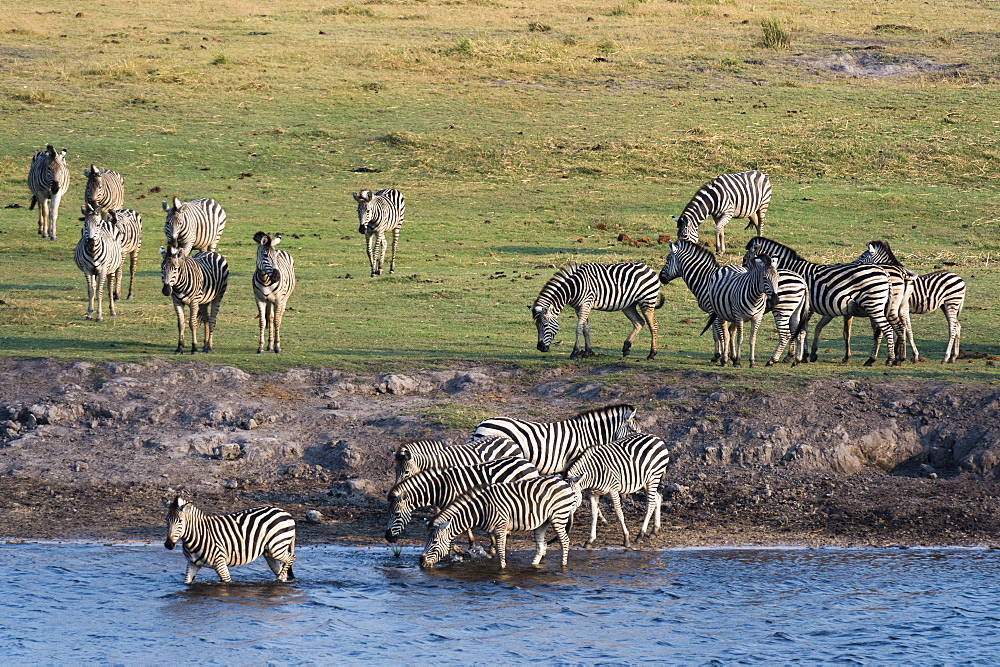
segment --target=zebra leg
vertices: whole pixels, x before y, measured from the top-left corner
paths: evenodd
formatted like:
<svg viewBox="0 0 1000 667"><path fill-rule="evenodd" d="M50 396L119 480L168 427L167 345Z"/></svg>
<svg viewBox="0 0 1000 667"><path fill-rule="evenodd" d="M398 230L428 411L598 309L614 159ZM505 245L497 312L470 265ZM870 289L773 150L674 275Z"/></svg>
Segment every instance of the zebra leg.
<svg viewBox="0 0 1000 667"><path fill-rule="evenodd" d="M566 569L568 565L568 556L570 548L570 540L566 525L570 521L567 519L562 522L555 518L552 521L552 525L560 542L561 548L561 568Z"/></svg>
<svg viewBox="0 0 1000 667"><path fill-rule="evenodd" d="M531 564L535 566L539 565L541 561L545 556L547 551L545 536L550 522L548 521L537 528L534 532L536 547L536 553Z"/></svg>
<svg viewBox="0 0 1000 667"><path fill-rule="evenodd" d="M500 562L500 568L502 569L506 568L506 552L507 530L506 528L499 528L495 534L495 538L497 547L497 556Z"/></svg>
<svg viewBox="0 0 1000 667"><path fill-rule="evenodd" d="M400 233L400 226L398 226L393 229L393 239L391 253L391 259L390 264L389 275L394 274L395 260L398 244Z"/></svg>
<svg viewBox="0 0 1000 667"><path fill-rule="evenodd" d="M377 238L374 233L370 228L366 228L365 232L366 250L371 269L370 277L375 277L376 273L374 250L375 250L374 244L375 244Z"/></svg>
<svg viewBox="0 0 1000 667"><path fill-rule="evenodd" d="M660 480L658 476L648 484L646 488L646 495L647 505L645 517L639 535L639 540L650 534L648 531L649 522L653 515L656 515L652 534L656 534L659 530L660 524L660 497L658 491L658 487Z"/></svg>
<svg viewBox="0 0 1000 667"><path fill-rule="evenodd" d="M48 236L51 241L56 241L57 239L56 227L59 207L62 195L61 193L55 193L51 199L51 204L49 208L48 221Z"/></svg>
<svg viewBox="0 0 1000 667"><path fill-rule="evenodd" d="M126 299L129 300L133 300L134 296L133 289L134 279L138 252L137 250L129 253L129 260L130 282L129 288Z"/></svg>
<svg viewBox="0 0 1000 667"><path fill-rule="evenodd" d="M942 363L951 363L958 357L959 351L959 342L961 330L960 324L958 320L959 309L952 304L944 304L941 309L945 316L948 325L949 333L949 339Z"/></svg>
<svg viewBox="0 0 1000 667"><path fill-rule="evenodd" d="M621 498L619 492L613 489L610 493L611 500L623 534L623 546L627 548L631 547L630 535L626 525L621 503Z"/></svg>
<svg viewBox="0 0 1000 667"><path fill-rule="evenodd" d="M874 307L869 313L872 322L873 330L877 327L880 332L885 335L887 348L887 365L893 365L895 360L895 332L884 313ZM873 365L877 357L877 351L874 347L869 357L865 362L865 367Z"/></svg>
<svg viewBox="0 0 1000 667"><path fill-rule="evenodd" d="M265 300L258 300L257 305L259 320L259 340L257 354L262 354L265 348L265 330L269 330L270 326L268 322L268 317L269 303ZM270 351L270 345L266 348Z"/></svg>
<svg viewBox="0 0 1000 667"><path fill-rule="evenodd" d="M717 316L712 325L713 330L714 348L715 353L713 358L712 363L717 363L722 366L725 366L727 362L727 356L726 347L727 343L726 336L727 332L725 324Z"/></svg>
<svg viewBox="0 0 1000 667"><path fill-rule="evenodd" d="M185 577L185 583L188 584L192 583L196 575L201 568L202 567L190 561L188 561Z"/></svg>
<svg viewBox="0 0 1000 667"><path fill-rule="evenodd" d="M97 275L87 273L86 276L88 291L88 306L85 317L86 320L92 320L92 316L94 308Z"/></svg>
<svg viewBox="0 0 1000 667"><path fill-rule="evenodd" d="M716 254L721 255L725 253L724 229L732 217L732 213L727 212L718 218L715 219Z"/></svg>
<svg viewBox="0 0 1000 667"><path fill-rule="evenodd" d="M380 230L377 233L375 253L377 255L376 260L376 275L382 275L387 243L384 231Z"/></svg>
<svg viewBox="0 0 1000 667"><path fill-rule="evenodd" d="M220 579L223 583L231 583L232 579L227 565L224 561L220 560L214 567Z"/></svg>
<svg viewBox="0 0 1000 667"><path fill-rule="evenodd" d="M651 336L651 348L646 360L651 360L655 358L657 353L657 341L658 327L655 314L655 307L649 307L644 310L642 314L648 325Z"/></svg>
<svg viewBox="0 0 1000 667"><path fill-rule="evenodd" d="M175 310L177 318L178 338L178 344L174 354L182 354L184 350L185 336L185 328L184 305L175 303Z"/></svg>
<svg viewBox="0 0 1000 667"><path fill-rule="evenodd" d="M213 352L214 344L214 331L217 319L217 314L221 304L221 298L216 298L209 304L207 321L205 323L205 341L203 347L203 353L209 353Z"/></svg>
<svg viewBox="0 0 1000 667"><path fill-rule="evenodd" d="M592 518L591 523L590 537L584 544L584 548L591 548L596 540L598 515L599 515L599 496L592 490L589 497L590 501Z"/></svg>
<svg viewBox="0 0 1000 667"><path fill-rule="evenodd" d="M580 351L580 341L584 334L587 322L586 315L589 313L582 307L577 307L576 310L578 320L576 328L576 336L574 346L569 359L575 359L588 356L586 351L589 351L589 343L582 354Z"/></svg>
<svg viewBox="0 0 1000 667"><path fill-rule="evenodd" d="M732 358L734 367L741 367L741 353L744 335L744 323L740 321L732 323L735 328L735 336L731 331L730 338L731 346L735 339L735 345L733 349L733 354Z"/></svg>
<svg viewBox="0 0 1000 667"><path fill-rule="evenodd" d="M764 364L768 367L779 362L784 351L791 339L791 331L790 327L791 317L786 313L778 310L774 310L773 315L779 340L778 345L770 360Z"/></svg>
<svg viewBox="0 0 1000 667"><path fill-rule="evenodd" d="M197 315L200 305L192 303L189 307L189 315L188 322L190 329L192 341L191 350L191 354L197 353L197 331L198 319Z"/></svg>
<svg viewBox="0 0 1000 667"><path fill-rule="evenodd" d="M634 341L637 337L643 326L643 317L639 315L638 311L634 305L626 306L622 311L633 325L633 330L624 342L622 350L622 357L625 358L629 353Z"/></svg>
<svg viewBox="0 0 1000 667"><path fill-rule="evenodd" d="M280 331L283 315L285 308L285 301L281 300L273 306L272 320L273 334L273 350L276 354L281 352L280 339Z"/></svg>
<svg viewBox="0 0 1000 667"><path fill-rule="evenodd" d="M286 581L290 578L294 578L291 574L291 561L295 560L292 556L290 560L283 560L265 552L264 556L267 563L270 568L275 575L278 581Z"/></svg>
<svg viewBox="0 0 1000 667"><path fill-rule="evenodd" d="M818 323L817 323L812 343L810 355L810 361L815 363L818 359L817 352L820 339L821 331L834 318L831 316L823 315ZM850 355L848 354L844 359L844 363L848 360Z"/></svg>
<svg viewBox="0 0 1000 667"><path fill-rule="evenodd" d="M110 274L109 275L109 309L111 317L116 317L117 314L115 302L120 299L120 292L122 276L122 267L119 265L118 269Z"/></svg>
<svg viewBox="0 0 1000 667"><path fill-rule="evenodd" d="M751 321L750 340L749 344L750 360L749 366L754 369L755 365L755 356L756 338L763 316L763 311L758 316L754 317ZM741 344L742 342L742 336L741 338Z"/></svg>
<svg viewBox="0 0 1000 667"><path fill-rule="evenodd" d="M97 313L96 322L103 322L103 290L108 277L106 273L98 273L97 278L97 285L96 289L97 295ZM110 284L109 286L109 294L110 292Z"/></svg>
<svg viewBox="0 0 1000 667"><path fill-rule="evenodd" d="M38 234L44 239L47 235L47 227L49 206L49 202L48 198L39 199L35 196L35 200L38 204Z"/></svg>

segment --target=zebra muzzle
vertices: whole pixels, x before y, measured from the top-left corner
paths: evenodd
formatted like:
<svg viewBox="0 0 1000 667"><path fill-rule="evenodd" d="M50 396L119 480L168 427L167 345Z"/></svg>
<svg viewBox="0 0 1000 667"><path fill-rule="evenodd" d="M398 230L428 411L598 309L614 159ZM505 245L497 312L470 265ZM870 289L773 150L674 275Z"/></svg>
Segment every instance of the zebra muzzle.
<svg viewBox="0 0 1000 667"><path fill-rule="evenodd" d="M541 341L537 343L537 349L542 352L548 352L551 346Z"/></svg>
<svg viewBox="0 0 1000 667"><path fill-rule="evenodd" d="M171 286L167 285L163 285L162 290L161 290L163 295L166 296L171 296L172 290Z"/></svg>
<svg viewBox="0 0 1000 667"><path fill-rule="evenodd" d="M397 541L397 536L393 533L391 529L387 529L384 536L387 542L393 543Z"/></svg>
<svg viewBox="0 0 1000 667"><path fill-rule="evenodd" d="M174 549L176 545L175 541L169 538L167 538L164 543L165 548L169 550L173 550Z"/></svg>

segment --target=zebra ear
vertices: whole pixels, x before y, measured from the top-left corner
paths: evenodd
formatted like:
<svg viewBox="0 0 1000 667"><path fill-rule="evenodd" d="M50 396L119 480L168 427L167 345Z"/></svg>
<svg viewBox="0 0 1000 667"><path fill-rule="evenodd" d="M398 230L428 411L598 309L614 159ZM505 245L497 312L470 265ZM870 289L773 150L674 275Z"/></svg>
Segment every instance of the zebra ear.
<svg viewBox="0 0 1000 667"><path fill-rule="evenodd" d="M680 222L679 218L676 216L671 216L674 221L676 222Z"/></svg>
<svg viewBox="0 0 1000 667"><path fill-rule="evenodd" d="M271 246L278 245L276 244L280 243L281 238L280 234L277 234L272 237L270 242Z"/></svg>
<svg viewBox="0 0 1000 667"><path fill-rule="evenodd" d="M173 503L173 501L168 498L165 497L160 499L163 506L167 508L171 508Z"/></svg>
<svg viewBox="0 0 1000 667"><path fill-rule="evenodd" d="M166 259L167 255L167 252L165 247L161 246L159 250L162 258Z"/></svg>
<svg viewBox="0 0 1000 667"><path fill-rule="evenodd" d="M174 196L173 199L173 208L178 210L181 209L182 205L178 197Z"/></svg>
<svg viewBox="0 0 1000 667"><path fill-rule="evenodd" d="M876 242L872 241L874 242L869 242L867 245L868 251L874 254L877 250Z"/></svg>
<svg viewBox="0 0 1000 667"><path fill-rule="evenodd" d="M362 201L361 200L359 193L352 193L353 198L358 202Z"/></svg>
<svg viewBox="0 0 1000 667"><path fill-rule="evenodd" d="M168 213L170 212L170 208L168 206L166 200L161 203L163 211Z"/></svg>

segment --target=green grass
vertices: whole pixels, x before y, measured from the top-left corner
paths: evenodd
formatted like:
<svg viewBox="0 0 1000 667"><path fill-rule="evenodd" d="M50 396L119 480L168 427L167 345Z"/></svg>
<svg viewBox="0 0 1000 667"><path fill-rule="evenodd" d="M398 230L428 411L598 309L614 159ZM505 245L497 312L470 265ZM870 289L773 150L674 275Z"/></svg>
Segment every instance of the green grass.
<svg viewBox="0 0 1000 667"><path fill-rule="evenodd" d="M659 269L667 252L656 238L674 232L672 221L699 185L716 174L757 167L771 176L775 192L764 233L819 261L853 260L869 239L884 238L919 273L942 266L962 274L970 287L963 323L963 350L977 357L941 368L946 329L940 312L913 318L922 353L931 363L886 370L840 366L839 322L828 327L822 363L806 367L725 371L726 375L780 383L803 377L905 377L996 380L990 357L1000 355L997 174L995 103L1000 66L981 27L997 21L996 8L945 1L932 12L915 0L875 8L851 4L717 1L569 5L543 0L526 9L501 2L440 0L318 3L295 0L270 9L241 1L168 7L144 1L122 5L112 14L55 1L42 13L20 0L0 19L5 73L0 95L0 346L12 355L126 361L173 355L177 334L172 307L159 290L160 200L211 196L224 205L230 220L220 246L233 270L210 361L262 372L302 365L389 371L489 362L531 369L568 364L574 317L568 312L552 354L539 354L527 308L545 280L565 261L642 260ZM118 169L126 177L127 205L143 214L145 233L135 302L121 302L117 321L85 322L86 290L72 257L86 165ZM256 355L257 325L250 283L256 230L284 233L282 246L295 256L299 285L284 319L282 355ZM642 361L648 338L641 336L626 367L707 370L712 340L698 337L704 319L682 283L662 288L668 302L659 312L662 354L652 363ZM406 195L407 210L395 275L370 280L351 191L394 186ZM61 209L59 242L40 241L24 178L32 155L48 143L67 148L73 183ZM896 78L848 78L825 66L833 53L939 65ZM594 313L591 322L600 364L616 359L629 325L619 313ZM764 16L795 35L794 50L757 47ZM747 236L738 220L728 227L729 261L737 261ZM870 341L863 322L856 329L854 348L863 358ZM768 356L775 342L769 327L759 342L758 359ZM653 242L635 246L615 240L621 233ZM722 54L703 45L726 43Z"/></svg>

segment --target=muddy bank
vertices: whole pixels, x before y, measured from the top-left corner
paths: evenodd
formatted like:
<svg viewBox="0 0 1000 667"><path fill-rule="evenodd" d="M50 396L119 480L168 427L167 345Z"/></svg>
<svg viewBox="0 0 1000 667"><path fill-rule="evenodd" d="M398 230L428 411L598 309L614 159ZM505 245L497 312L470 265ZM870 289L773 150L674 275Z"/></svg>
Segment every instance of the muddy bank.
<svg viewBox="0 0 1000 667"><path fill-rule="evenodd" d="M379 543L384 529L384 494L391 484L390 449L399 442L428 437L461 439L480 416L507 415L543 420L566 418L583 410L621 401L637 405L643 430L663 437L673 451L664 507L664 531L648 543L655 546L719 544L992 544L1000 528L997 476L1000 455L1000 389L991 385L827 380L765 393L744 393L723 389L715 375L650 371L612 364L582 370L571 366L532 373L498 367L478 367L390 376L356 375L335 370L297 370L255 377L234 368L153 360L143 365L6 359L0 367L0 535L19 538L163 539L161 498L180 492L211 511L226 511L263 502L282 505L300 519L300 539ZM619 544L614 526L603 530L599 545ZM638 521L641 499L628 503L630 520ZM323 516L319 524L305 521L308 509ZM422 529L412 523L408 536L422 540ZM577 521L590 521L585 506Z"/></svg>

